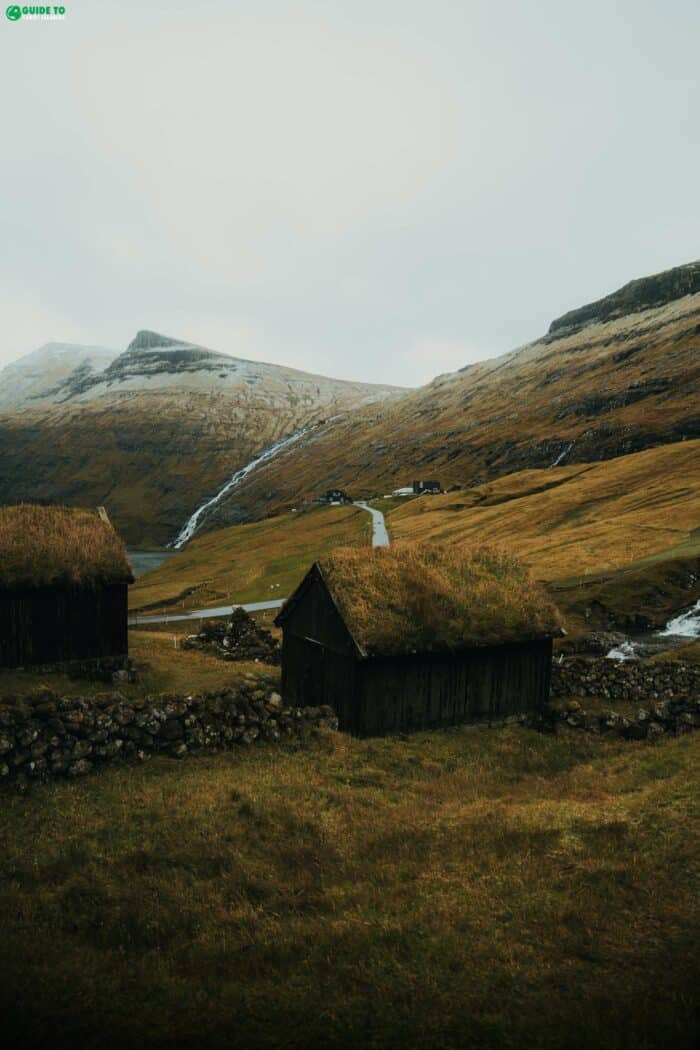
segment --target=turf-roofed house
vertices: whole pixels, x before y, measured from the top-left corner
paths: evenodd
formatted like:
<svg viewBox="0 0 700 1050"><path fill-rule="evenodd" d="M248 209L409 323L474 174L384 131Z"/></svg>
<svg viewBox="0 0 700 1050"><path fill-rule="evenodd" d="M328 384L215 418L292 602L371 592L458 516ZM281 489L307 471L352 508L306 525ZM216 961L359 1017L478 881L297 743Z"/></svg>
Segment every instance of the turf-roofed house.
<svg viewBox="0 0 700 1050"><path fill-rule="evenodd" d="M552 639L562 633L557 610L521 564L501 552L485 549L466 552L436 543L338 551L315 563L275 620L283 628L282 685L285 702L293 706L330 704L336 711L341 729L359 736L441 727L469 722L492 721L540 710L548 699L552 654Z"/></svg>
<svg viewBox="0 0 700 1050"><path fill-rule="evenodd" d="M106 517L92 511L65 507L24 504L0 508L0 666L11 667L123 656L128 653L127 612L127 589L132 577L124 546Z"/></svg>

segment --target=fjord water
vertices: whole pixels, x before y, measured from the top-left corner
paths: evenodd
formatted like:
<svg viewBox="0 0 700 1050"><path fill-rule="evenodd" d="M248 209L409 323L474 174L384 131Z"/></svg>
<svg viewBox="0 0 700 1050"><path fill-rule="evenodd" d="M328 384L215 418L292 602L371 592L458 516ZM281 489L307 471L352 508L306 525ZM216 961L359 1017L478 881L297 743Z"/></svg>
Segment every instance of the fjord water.
<svg viewBox="0 0 700 1050"><path fill-rule="evenodd" d="M156 550L152 551L136 550L129 549L127 552L128 559L131 565L134 577L139 577L151 570L156 568L171 557L177 552L170 550Z"/></svg>

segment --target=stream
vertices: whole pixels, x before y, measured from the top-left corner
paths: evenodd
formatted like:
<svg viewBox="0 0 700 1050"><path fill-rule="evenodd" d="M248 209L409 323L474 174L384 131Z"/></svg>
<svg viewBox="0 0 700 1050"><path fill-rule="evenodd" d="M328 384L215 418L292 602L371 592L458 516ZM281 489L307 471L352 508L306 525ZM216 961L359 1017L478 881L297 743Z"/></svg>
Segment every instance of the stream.
<svg viewBox="0 0 700 1050"><path fill-rule="evenodd" d="M307 433L310 428L304 427L281 439L262 451L245 466L234 473L215 495L199 507L190 517L171 546L178 551L194 535L200 524L204 514L218 503L235 488L257 467L273 458L284 449L297 441Z"/></svg>
<svg viewBox="0 0 700 1050"><path fill-rule="evenodd" d="M613 648L606 654L607 658L621 661L648 657L680 646L700 638L700 598L692 607L668 621L666 627L662 630L638 636L633 639L629 638Z"/></svg>

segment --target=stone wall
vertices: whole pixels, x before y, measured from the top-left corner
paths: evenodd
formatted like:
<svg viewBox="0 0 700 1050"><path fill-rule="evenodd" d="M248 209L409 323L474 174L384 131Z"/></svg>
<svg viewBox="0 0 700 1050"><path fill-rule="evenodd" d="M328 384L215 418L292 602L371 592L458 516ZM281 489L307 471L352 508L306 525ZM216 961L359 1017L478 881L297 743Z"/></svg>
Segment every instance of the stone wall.
<svg viewBox="0 0 700 1050"><path fill-rule="evenodd" d="M627 717L611 710L601 713L584 711L578 701L564 702L561 707L552 706L544 718L533 720L534 725L559 733L572 730L581 731L603 736L616 736L628 739L657 739L666 735L676 736L700 728L700 697L653 702L650 706L639 708L637 712Z"/></svg>
<svg viewBox="0 0 700 1050"><path fill-rule="evenodd" d="M26 668L30 673L43 675L58 674L63 674L74 680L82 680L97 681L105 683L133 683L138 681L139 677L133 662L128 656L115 656L111 657L98 657L43 664L34 664Z"/></svg>
<svg viewBox="0 0 700 1050"><path fill-rule="evenodd" d="M551 697L555 699L564 697L581 698L600 698L613 704L617 701L633 701L642 703L660 700L685 700L700 697L700 668L682 664L660 663L647 663L640 661L618 661L606 659L587 659L576 657L553 663L551 689Z"/></svg>
<svg viewBox="0 0 700 1050"><path fill-rule="evenodd" d="M48 690L26 699L0 701L0 781L13 782L23 791L32 781L81 776L102 765L127 760L142 761L155 754L165 754L176 758L211 753L260 740L303 739L319 728L337 729L336 715L330 707L286 708L272 685L253 679L232 691L189 696L162 696L131 700L116 692L90 699L58 697Z"/></svg>

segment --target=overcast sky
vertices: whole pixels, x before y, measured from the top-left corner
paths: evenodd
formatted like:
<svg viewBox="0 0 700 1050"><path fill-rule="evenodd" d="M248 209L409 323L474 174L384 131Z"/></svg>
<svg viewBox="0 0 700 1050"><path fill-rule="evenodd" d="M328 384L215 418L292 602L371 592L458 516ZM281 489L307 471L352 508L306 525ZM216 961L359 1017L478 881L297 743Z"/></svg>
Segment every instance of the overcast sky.
<svg viewBox="0 0 700 1050"><path fill-rule="evenodd" d="M125 347L138 328L150 328L231 353L337 376L410 385L512 348L541 334L554 316L612 290L630 279L700 257L700 4L695 0L395 0L118 0L67 0L65 22L11 22L3 16L0 28L0 75L3 103L0 155L0 365L52 340Z"/></svg>

